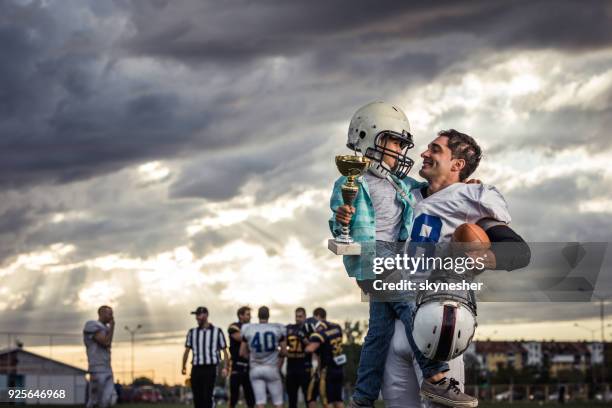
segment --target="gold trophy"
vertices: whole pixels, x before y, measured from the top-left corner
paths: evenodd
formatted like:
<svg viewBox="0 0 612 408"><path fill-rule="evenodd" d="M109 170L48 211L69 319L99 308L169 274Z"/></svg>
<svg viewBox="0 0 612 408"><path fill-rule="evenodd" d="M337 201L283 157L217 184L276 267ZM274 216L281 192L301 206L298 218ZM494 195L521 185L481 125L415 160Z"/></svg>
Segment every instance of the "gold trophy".
<svg viewBox="0 0 612 408"><path fill-rule="evenodd" d="M363 174L367 169L370 163L369 159L361 156L347 155L339 155L335 157L336 166L342 175L347 177L347 181L341 187L343 201L345 205L353 206L352 205L359 191L359 186L355 183L355 179ZM350 234L349 225L343 225L340 235L333 239L328 239L328 247L335 255L361 255L361 245L353 240Z"/></svg>

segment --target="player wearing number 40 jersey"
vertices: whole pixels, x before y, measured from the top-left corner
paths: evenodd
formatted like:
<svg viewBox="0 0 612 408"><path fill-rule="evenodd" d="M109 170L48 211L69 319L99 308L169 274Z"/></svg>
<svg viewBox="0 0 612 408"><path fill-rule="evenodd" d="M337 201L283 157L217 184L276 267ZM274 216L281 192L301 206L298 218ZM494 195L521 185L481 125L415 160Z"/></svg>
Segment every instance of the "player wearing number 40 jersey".
<svg viewBox="0 0 612 408"><path fill-rule="evenodd" d="M286 351L285 327L281 324L268 323L269 315L269 309L265 306L261 306L258 311L259 324L247 324L242 327L242 342L240 350L241 357L249 357L250 367L250 378L255 397L256 407L263 408L267 400L266 389L270 395L274 406L282 408L283 400L283 389L280 371Z"/></svg>
<svg viewBox="0 0 612 408"><path fill-rule="evenodd" d="M315 352L319 357L320 365L318 368L318 376L313 376L309 385L307 402L309 407L314 407L318 395L324 407L331 405L335 408L344 408L342 392L343 377L343 367L347 360L342 347L343 334L342 329L339 325L326 320L326 313L324 309L318 307L320 323L317 327L315 332L309 336L309 343L306 348L306 352L311 353Z"/></svg>

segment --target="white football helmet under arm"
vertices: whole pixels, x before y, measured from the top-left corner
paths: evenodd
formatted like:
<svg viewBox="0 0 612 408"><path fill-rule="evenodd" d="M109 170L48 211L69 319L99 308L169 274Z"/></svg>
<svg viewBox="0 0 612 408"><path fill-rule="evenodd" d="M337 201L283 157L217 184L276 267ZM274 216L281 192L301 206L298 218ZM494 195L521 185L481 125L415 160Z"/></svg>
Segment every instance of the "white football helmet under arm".
<svg viewBox="0 0 612 408"><path fill-rule="evenodd" d="M475 313L463 303L452 299L435 299L424 303L419 306L414 316L413 333L415 343L422 353L429 359L440 361L448 361L463 354L470 344L475 333L477 323Z"/></svg>

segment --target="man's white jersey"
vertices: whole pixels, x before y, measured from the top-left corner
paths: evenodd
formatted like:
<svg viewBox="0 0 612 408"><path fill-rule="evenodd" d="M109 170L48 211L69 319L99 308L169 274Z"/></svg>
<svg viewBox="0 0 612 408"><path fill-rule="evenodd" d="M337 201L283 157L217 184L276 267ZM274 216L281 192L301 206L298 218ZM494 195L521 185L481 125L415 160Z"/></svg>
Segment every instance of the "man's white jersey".
<svg viewBox="0 0 612 408"><path fill-rule="evenodd" d="M250 352L250 363L251 367L259 365L274 365L278 363L279 348L279 344L284 338L286 330L284 325L275 323L256 323L243 325L241 331L243 339L247 342Z"/></svg>
<svg viewBox="0 0 612 408"><path fill-rule="evenodd" d="M493 219L506 224L510 223L511 219L505 199L495 187L483 184L475 184L455 183L423 199L421 189L412 189L416 202L413 217L413 226L410 239L411 242L445 243L451 241L452 235L458 226L465 223L476 223L484 218Z"/></svg>

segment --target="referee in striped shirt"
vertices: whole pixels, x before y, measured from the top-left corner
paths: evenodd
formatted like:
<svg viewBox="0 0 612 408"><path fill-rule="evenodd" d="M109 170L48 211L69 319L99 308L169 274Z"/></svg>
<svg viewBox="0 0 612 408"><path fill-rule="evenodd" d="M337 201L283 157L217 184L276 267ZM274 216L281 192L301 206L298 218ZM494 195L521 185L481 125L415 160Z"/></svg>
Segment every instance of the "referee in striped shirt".
<svg viewBox="0 0 612 408"><path fill-rule="evenodd" d="M212 408L213 404L213 392L216 378L217 366L220 362L220 352L223 352L224 360L226 365L221 372L222 377L226 377L230 369L229 365L230 361L227 349L226 339L221 329L208 322L208 311L206 307L200 306L190 314L195 314L199 326L189 330L186 337L185 348L183 359L182 374L186 375L186 365L190 350L192 351L191 385L192 389L195 408Z"/></svg>

